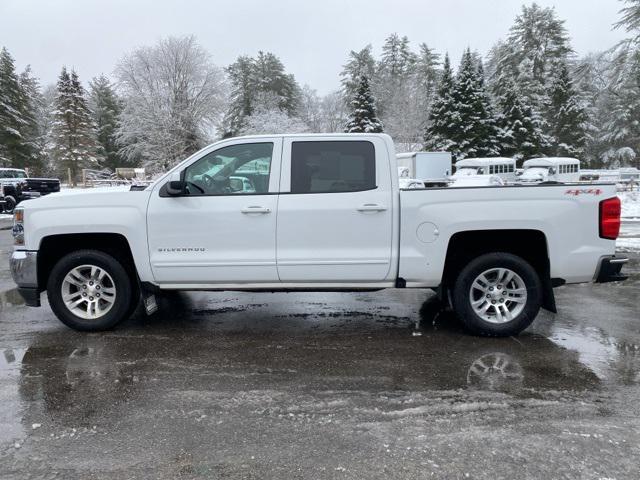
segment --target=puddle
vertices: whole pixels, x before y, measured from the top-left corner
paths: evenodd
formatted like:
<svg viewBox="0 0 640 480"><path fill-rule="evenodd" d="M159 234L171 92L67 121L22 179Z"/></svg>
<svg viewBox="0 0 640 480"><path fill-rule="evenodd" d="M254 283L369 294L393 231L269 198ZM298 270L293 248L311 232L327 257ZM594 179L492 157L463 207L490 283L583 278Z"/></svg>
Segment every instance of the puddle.
<svg viewBox="0 0 640 480"><path fill-rule="evenodd" d="M625 385L634 385L640 383L640 346L632 342L620 341L608 336L600 329L593 327L580 328L576 327L570 329L562 326L554 326L550 340L563 347L577 352L580 362L587 366L603 381L617 383Z"/></svg>
<svg viewBox="0 0 640 480"><path fill-rule="evenodd" d="M0 309L7 306L16 306L25 304L24 300L18 292L18 288L14 288L9 290L4 291L0 291Z"/></svg>

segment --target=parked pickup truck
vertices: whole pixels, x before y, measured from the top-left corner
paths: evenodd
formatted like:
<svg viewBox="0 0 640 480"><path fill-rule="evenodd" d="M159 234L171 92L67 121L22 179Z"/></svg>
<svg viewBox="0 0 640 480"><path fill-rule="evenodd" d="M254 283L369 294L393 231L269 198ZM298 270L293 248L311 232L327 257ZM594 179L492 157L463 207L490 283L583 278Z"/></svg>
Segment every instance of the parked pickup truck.
<svg viewBox="0 0 640 480"><path fill-rule="evenodd" d="M192 155L147 188L116 188L65 192L30 201L15 209L14 224L15 249L11 259L11 272L27 305L40 306L40 293L46 289L52 310L67 326L80 330L107 330L131 315L141 298L148 312L154 311L156 294L166 290L357 291L391 288L432 288L449 304L472 333L500 336L517 334L531 324L541 307L555 312L553 288L563 284L619 279L620 266L627 260L614 254L620 223L620 203L614 185L568 184L399 190L393 141L385 134L324 134L239 137L223 140ZM248 178L254 191L234 187L236 177Z"/></svg>
<svg viewBox="0 0 640 480"><path fill-rule="evenodd" d="M17 204L24 200L35 198L51 193L60 191L60 180L52 178L30 178L25 170L13 168L0 168L0 208L8 213L12 212Z"/></svg>

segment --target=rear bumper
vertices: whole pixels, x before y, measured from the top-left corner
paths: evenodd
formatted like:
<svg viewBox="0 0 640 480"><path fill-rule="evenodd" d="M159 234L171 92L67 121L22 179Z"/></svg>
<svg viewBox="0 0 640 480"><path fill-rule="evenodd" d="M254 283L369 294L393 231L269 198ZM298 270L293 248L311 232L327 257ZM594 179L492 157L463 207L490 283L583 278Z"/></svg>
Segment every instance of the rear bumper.
<svg viewBox="0 0 640 480"><path fill-rule="evenodd" d="M38 285L37 266L37 251L14 251L10 259L10 268L13 280L18 285L18 291L25 301L28 306L40 306L40 298Z"/></svg>
<svg viewBox="0 0 640 480"><path fill-rule="evenodd" d="M615 256L601 257L594 281L597 283L605 283L615 281L620 281L624 280L628 277L620 273L624 264L628 262L628 258L614 255Z"/></svg>

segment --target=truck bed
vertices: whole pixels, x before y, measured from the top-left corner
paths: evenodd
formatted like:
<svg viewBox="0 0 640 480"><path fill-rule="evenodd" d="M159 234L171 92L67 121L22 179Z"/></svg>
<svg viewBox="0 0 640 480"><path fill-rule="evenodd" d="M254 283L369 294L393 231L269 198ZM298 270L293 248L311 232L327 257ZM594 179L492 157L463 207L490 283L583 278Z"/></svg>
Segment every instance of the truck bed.
<svg viewBox="0 0 640 480"><path fill-rule="evenodd" d="M599 202L615 196L615 184L576 184L514 185L487 187L434 188L406 190L400 190L400 238L399 277L406 281L407 286L437 287L442 277L447 250L453 235L461 232L504 231L520 230L543 233L546 242L549 259L551 278L560 277L569 284L592 280L601 257L615 254L615 241L599 238Z"/></svg>

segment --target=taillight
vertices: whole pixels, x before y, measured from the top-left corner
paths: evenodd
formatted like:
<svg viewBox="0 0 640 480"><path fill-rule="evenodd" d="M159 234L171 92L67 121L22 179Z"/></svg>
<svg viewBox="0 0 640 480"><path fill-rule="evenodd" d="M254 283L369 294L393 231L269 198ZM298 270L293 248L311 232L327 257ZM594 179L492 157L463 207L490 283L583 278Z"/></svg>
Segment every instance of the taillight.
<svg viewBox="0 0 640 480"><path fill-rule="evenodd" d="M600 202L599 207L599 236L602 238L614 240L618 238L621 222L620 218L621 214L621 200L617 197L613 197Z"/></svg>

